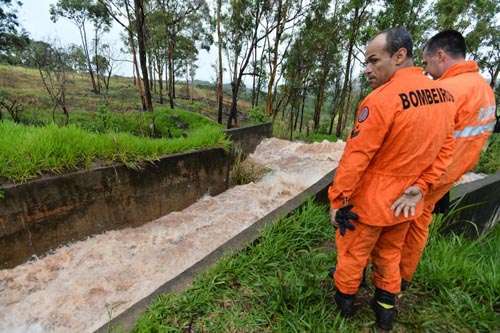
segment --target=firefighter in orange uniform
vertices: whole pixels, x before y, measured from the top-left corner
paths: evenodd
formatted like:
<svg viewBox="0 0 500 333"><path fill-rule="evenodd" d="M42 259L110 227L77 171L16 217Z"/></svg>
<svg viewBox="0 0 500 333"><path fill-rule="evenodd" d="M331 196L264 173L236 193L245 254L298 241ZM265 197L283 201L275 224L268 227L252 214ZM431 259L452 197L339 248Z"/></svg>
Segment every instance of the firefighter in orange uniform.
<svg viewBox="0 0 500 333"><path fill-rule="evenodd" d="M480 74L476 62L465 60L466 45L463 37L459 32L452 30L446 30L435 35L427 42L423 55L426 71L441 83L443 87L452 93L455 98L457 110L454 120L454 128L455 148L451 164L436 186L424 197L425 204L423 214L415 219L410 225L406 238L400 266L402 278L402 289L407 288L417 267L428 237L428 228L432 220L432 213L435 205L465 173L472 170L478 162L482 148L486 143L494 128L496 119L496 106L494 94L491 88ZM419 198L408 193L397 200L394 206L396 215L409 203L414 205Z"/></svg>
<svg viewBox="0 0 500 333"><path fill-rule="evenodd" d="M401 278L399 268L401 253L409 223L404 216L395 217L390 205L412 184L416 184L424 194L432 184L437 182L450 163L453 150L452 123L455 108L453 95L439 84L423 76L423 70L413 66L411 36L402 28L394 28L381 33L368 43L365 54L367 64L365 74L373 91L363 100L358 109L355 127L352 131L328 194L331 204L332 223L337 227L336 237L337 259L334 281L336 288L335 300L342 316L348 317L353 315L354 298L362 278L362 273L371 255L373 263L373 280L376 290L372 304L378 327L391 330L396 313L394 306L396 293L400 291ZM420 214L423 204L411 208Z"/></svg>

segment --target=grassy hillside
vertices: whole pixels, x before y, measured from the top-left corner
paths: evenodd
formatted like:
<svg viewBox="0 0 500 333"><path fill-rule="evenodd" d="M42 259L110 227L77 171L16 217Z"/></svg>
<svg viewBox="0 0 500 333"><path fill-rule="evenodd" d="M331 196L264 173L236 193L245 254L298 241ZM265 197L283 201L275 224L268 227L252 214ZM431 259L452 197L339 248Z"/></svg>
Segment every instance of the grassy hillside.
<svg viewBox="0 0 500 333"><path fill-rule="evenodd" d="M216 114L208 104L213 96L211 90L195 89L193 96L199 100L178 100L187 107L171 109L165 105L155 104L155 112L141 112L138 94L131 79L118 77L112 79L107 97L94 94L90 89L90 84L86 76L72 73L67 88L67 103L70 110L69 125L64 127L65 117L59 110L53 112L52 104L44 88L37 69L0 65L0 96L8 96L9 101L16 101L21 104L22 110L19 115L19 124L14 124L4 109L0 126L0 183L13 182L21 182L47 174L63 173L77 169L87 168L95 164L104 165L119 161L131 167L139 167L143 162L155 160L163 155L208 147L221 146L225 147L229 144L222 131L223 127L215 122ZM181 90L186 87L177 86Z"/></svg>
<svg viewBox="0 0 500 333"><path fill-rule="evenodd" d="M91 85L88 75L72 73L67 86L67 101L70 112L70 118L74 113L85 112L96 112L101 104L106 103L111 112L129 112L142 110L138 93L132 78L120 77L111 77L110 86L106 99L105 94L97 95L91 91ZM23 105L25 112L31 113L32 118L38 111L52 112L52 104L44 87L37 69L0 64L0 90L18 99ZM182 109L199 112L213 120L217 120L217 113L215 91L207 86L195 87L192 93L193 100L189 99L185 85L178 83L176 87L176 106ZM240 99L239 108L242 113L241 117L244 121L250 105L247 101ZM229 110L231 99L229 95L225 95L225 109ZM154 106L160 106L158 94L153 94ZM164 103L167 107L168 98L164 95Z"/></svg>

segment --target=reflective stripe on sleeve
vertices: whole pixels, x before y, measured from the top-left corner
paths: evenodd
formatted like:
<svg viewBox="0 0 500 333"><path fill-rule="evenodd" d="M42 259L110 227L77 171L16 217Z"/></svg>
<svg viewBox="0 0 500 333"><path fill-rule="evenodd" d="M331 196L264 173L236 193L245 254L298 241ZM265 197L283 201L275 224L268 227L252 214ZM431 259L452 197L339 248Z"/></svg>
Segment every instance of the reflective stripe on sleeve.
<svg viewBox="0 0 500 333"><path fill-rule="evenodd" d="M495 121L482 125L474 126L468 126L461 130L455 131L454 133L454 137L457 138L462 138L475 136L488 132L492 132L495 126Z"/></svg>

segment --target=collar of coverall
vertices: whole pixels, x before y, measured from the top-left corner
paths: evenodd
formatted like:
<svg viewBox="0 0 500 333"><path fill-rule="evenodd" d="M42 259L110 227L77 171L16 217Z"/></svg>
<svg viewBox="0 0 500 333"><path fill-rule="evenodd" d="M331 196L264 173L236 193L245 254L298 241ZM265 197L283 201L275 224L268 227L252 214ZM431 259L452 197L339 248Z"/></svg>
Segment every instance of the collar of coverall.
<svg viewBox="0 0 500 333"><path fill-rule="evenodd" d="M390 79L391 80L393 80L399 77L402 77L410 74L423 74L423 69L420 67L412 66L408 66L410 67L404 67L397 70L394 73Z"/></svg>
<svg viewBox="0 0 500 333"><path fill-rule="evenodd" d="M472 72L476 72L480 69L479 68L476 62L472 60L464 60L449 67L443 74L439 79L443 79L455 76L463 73Z"/></svg>

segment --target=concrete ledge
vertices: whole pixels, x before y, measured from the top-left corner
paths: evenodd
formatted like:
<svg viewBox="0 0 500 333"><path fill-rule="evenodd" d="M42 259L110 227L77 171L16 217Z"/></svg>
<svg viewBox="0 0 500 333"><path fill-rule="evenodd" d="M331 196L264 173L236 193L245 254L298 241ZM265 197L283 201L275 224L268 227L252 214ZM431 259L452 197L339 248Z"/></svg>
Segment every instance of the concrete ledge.
<svg viewBox="0 0 500 333"><path fill-rule="evenodd" d="M451 217L447 224L449 226L444 230L455 232L462 233L470 237L476 237L492 229L500 219L500 172L482 179L468 183L458 185L451 190L450 198L452 208Z"/></svg>
<svg viewBox="0 0 500 333"><path fill-rule="evenodd" d="M263 138L268 138L272 136L272 123L266 123L262 124L226 130L224 131L231 140L236 148L240 150L244 156L246 156L254 152L256 148Z"/></svg>
<svg viewBox="0 0 500 333"><path fill-rule="evenodd" d="M145 165L141 170L134 170L122 165L116 165L36 180L29 183L5 186L1 189L5 196L0 201L0 269L13 267L27 260L34 255L42 255L48 251L72 241L76 241L109 230L141 225L173 211L184 209L207 193L215 195L227 189L230 158L221 147L193 152L166 156L158 161Z"/></svg>
<svg viewBox="0 0 500 333"><path fill-rule="evenodd" d="M206 270L226 254L235 252L244 248L259 237L263 228L280 218L289 214L298 208L309 198L315 198L318 200L324 200L328 186L331 184L334 170L300 194L289 201L285 204L271 212L214 251L174 278L166 282L152 293L138 302L122 313L98 329L96 332L103 333L115 330L120 330L131 331L139 317L160 294L179 291L186 289L192 282L197 274Z"/></svg>

